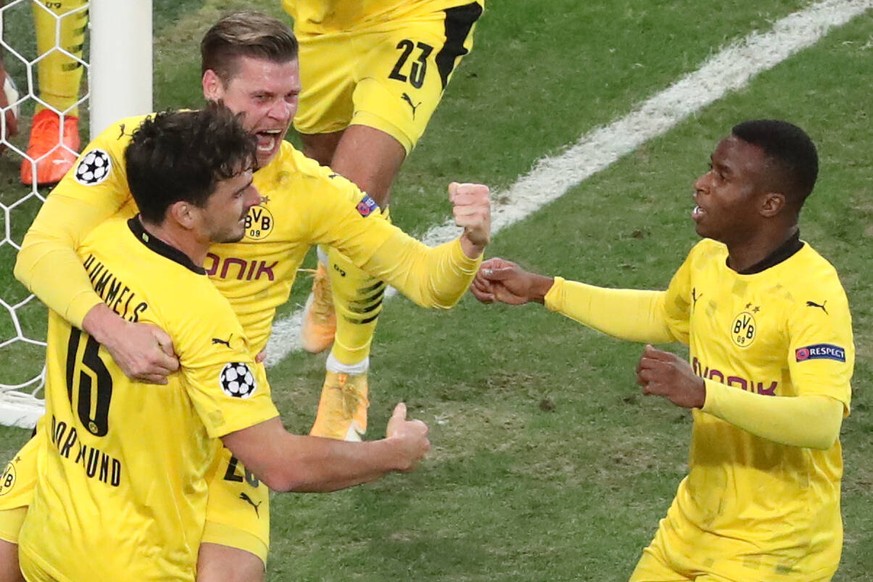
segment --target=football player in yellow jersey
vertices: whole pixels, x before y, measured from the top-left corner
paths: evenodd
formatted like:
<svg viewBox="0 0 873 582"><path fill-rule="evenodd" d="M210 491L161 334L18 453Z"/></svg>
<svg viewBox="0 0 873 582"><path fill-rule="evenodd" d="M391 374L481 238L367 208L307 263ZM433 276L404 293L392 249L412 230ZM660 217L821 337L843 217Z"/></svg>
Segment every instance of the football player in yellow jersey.
<svg viewBox="0 0 873 582"><path fill-rule="evenodd" d="M297 269L309 246L323 242L343 250L360 266L385 280L424 306L447 308L459 300L474 277L490 232L490 210L486 186L452 184L449 191L456 222L464 231L452 242L429 249L384 220L377 205L352 183L300 155L283 139L296 110L299 87L296 39L285 24L258 13L236 13L223 18L207 32L202 43L204 94L211 100L222 100L232 111L242 114L245 127L256 137L258 167L253 181L265 199L248 213L245 239L237 243L213 246L204 264L214 283L231 302L255 351L265 347L276 307L286 301ZM95 338L130 377L159 383L179 365L168 347L172 340L159 328L126 322L105 305L94 292L75 252L89 231L109 217L132 217L137 211L127 186L122 153L142 118L130 118L114 124L87 146L74 170L63 179L48 198L27 234L17 259L16 274L39 298L70 322ZM248 471L227 451L211 485L198 574L200 580L262 580L269 536L267 487L246 478ZM0 567L13 558L19 525L29 503L34 468L27 465L34 439L16 456L16 483L0 497ZM239 499L249 499L261 509L257 513Z"/></svg>
<svg viewBox="0 0 873 582"><path fill-rule="evenodd" d="M387 212L392 184L402 164L421 137L455 69L472 48L474 28L484 9L485 0L283 0L282 5L291 16L300 45L301 103L293 124L302 137L305 154L355 183ZM303 348L314 353L331 348L326 364L327 371L318 412L311 434L336 438L359 439L366 430L369 357L372 339L383 304L385 282L373 273L364 273L336 248L320 247L318 265L312 291L304 309L301 337ZM358 407L350 411L339 394L357 393Z"/></svg>
<svg viewBox="0 0 873 582"><path fill-rule="evenodd" d="M842 543L840 496L842 462L839 435L842 420L849 412L854 349L848 300L833 266L799 237L798 216L817 179L818 159L814 144L802 129L783 121L757 120L738 124L718 145L711 158L711 170L696 180L692 216L702 240L693 248L665 291L613 290L530 273L503 259L485 261L474 284L474 293L481 301L519 304L534 301L614 337L643 342L681 342L690 345L690 363L647 344L637 367L637 379L645 394L659 395L693 412L693 427L688 476L680 483L676 497L632 575L631 581L829 581L838 567Z"/></svg>
<svg viewBox="0 0 873 582"><path fill-rule="evenodd" d="M398 405L385 440L358 444L291 435L284 430L270 396L270 388L228 300L210 282L203 267L211 244L237 241L245 237L247 212L262 199L253 185L256 141L231 112L219 106L199 111L157 114L136 129L124 156L128 180L140 213L129 219L109 220L92 230L77 251L96 292L110 309L129 321L156 324L169 333L181 363L181 373L170 376L167 387L149 389L129 380L95 340L53 312L50 316L47 352L46 421L41 424L40 470L34 498L20 533L21 567L28 580L71 582L98 580L195 580L197 552L206 516L208 474L220 449L220 438L255 476L277 491L327 491L370 481L388 472L411 470L428 450L427 427L420 421L406 421L404 405Z"/></svg>

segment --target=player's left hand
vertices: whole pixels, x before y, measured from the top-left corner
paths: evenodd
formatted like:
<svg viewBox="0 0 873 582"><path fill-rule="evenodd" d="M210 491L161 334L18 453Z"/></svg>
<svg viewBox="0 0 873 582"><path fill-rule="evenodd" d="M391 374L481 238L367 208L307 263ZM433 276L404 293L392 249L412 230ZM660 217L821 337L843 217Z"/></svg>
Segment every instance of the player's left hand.
<svg viewBox="0 0 873 582"><path fill-rule="evenodd" d="M450 201L453 205L453 214L456 224L464 229L462 237L462 243L465 253L472 258L478 257L490 241L491 229L491 219L490 192L487 186L479 184L460 184L453 181L448 187ZM465 239L468 244L464 245Z"/></svg>
<svg viewBox="0 0 873 582"><path fill-rule="evenodd" d="M636 369L638 384L643 387L643 394L661 396L666 398L676 405L685 408L702 408L705 402L706 392L704 380L695 374L689 363L675 354L647 345L644 350Z"/></svg>

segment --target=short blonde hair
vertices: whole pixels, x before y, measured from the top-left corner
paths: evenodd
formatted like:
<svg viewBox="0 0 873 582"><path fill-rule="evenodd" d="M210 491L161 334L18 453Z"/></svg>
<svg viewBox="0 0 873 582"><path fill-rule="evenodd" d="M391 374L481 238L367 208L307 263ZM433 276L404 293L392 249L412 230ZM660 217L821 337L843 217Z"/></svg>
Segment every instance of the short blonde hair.
<svg viewBox="0 0 873 582"><path fill-rule="evenodd" d="M242 11L229 14L223 17L207 31L201 42L201 62L202 74L209 70L213 70L225 85L237 74L239 57L245 57L266 60L276 63L284 63L298 59L298 42L289 26L275 18L259 12L251 11Z"/></svg>

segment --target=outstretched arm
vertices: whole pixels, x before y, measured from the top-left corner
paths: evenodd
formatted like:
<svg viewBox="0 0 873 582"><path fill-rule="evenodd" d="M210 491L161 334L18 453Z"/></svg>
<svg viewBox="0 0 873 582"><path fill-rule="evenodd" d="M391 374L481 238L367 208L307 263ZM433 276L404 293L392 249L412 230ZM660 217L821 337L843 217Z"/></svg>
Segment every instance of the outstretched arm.
<svg viewBox="0 0 873 582"><path fill-rule="evenodd" d="M670 331L663 311L664 292L615 289L609 289L540 275L526 271L516 264L499 258L492 258L483 263L473 283L472 290L477 299L485 303L499 302L516 305L532 302L543 303L550 310L558 312L598 331L627 341L670 342L676 339Z"/></svg>
<svg viewBox="0 0 873 582"><path fill-rule="evenodd" d="M401 403L396 406L387 428L385 439L361 442L349 442L310 436L293 435L284 429L278 417L222 437L223 442L250 471L275 491L326 492L350 487L375 480L390 472L411 472L429 450L428 429L422 421L406 419L406 406Z"/></svg>

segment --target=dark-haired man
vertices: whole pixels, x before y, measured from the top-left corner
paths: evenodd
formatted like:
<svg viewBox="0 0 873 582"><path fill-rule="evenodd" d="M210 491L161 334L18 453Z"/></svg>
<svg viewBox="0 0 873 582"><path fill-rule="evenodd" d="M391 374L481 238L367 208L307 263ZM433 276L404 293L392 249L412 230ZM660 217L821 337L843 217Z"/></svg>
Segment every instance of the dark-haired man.
<svg viewBox="0 0 873 582"><path fill-rule="evenodd" d="M481 301L519 304L534 301L614 337L648 343L681 342L689 345L691 363L647 344L637 367L637 380L645 393L665 397L678 406L691 409L694 421L688 475L680 484L673 503L631 577L631 581L713 581L830 580L838 566L842 543L840 496L842 463L839 433L842 420L849 412L854 353L849 304L834 267L800 238L797 218L818 177L818 158L814 144L802 129L781 120L756 120L737 124L712 153L710 170L695 182L692 218L702 239L691 251L665 291L612 290L530 273L507 261L493 259L482 264L473 292Z"/></svg>
<svg viewBox="0 0 873 582"><path fill-rule="evenodd" d="M327 491L373 480L388 472L411 470L428 450L427 429L420 421L405 421L405 407L398 405L384 441L353 443L291 435L281 426L262 367L257 366L240 324L229 303L210 282L203 265L212 243L236 242L245 236L247 214L262 198L252 184L256 142L227 109L211 107L200 111L158 114L135 129L125 156L128 181L140 213L132 218L108 220L90 232L77 251L97 293L112 310L130 321L159 325L172 340L181 363L181 373L172 375L164 387L145 388L128 379L95 339L52 312L50 316L47 354L46 421L40 424L39 474L35 494L20 534L21 568L29 581L152 580L194 580L199 545L205 522L209 475L222 440L250 471L274 490Z"/></svg>

